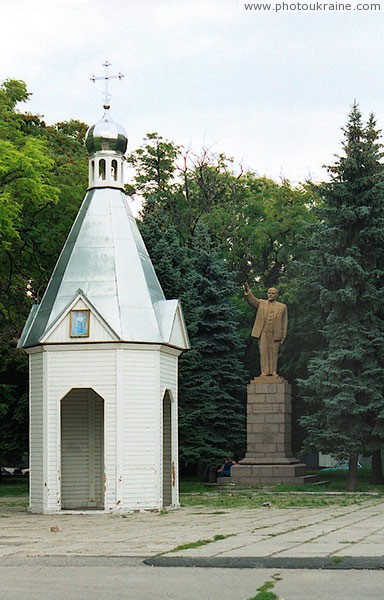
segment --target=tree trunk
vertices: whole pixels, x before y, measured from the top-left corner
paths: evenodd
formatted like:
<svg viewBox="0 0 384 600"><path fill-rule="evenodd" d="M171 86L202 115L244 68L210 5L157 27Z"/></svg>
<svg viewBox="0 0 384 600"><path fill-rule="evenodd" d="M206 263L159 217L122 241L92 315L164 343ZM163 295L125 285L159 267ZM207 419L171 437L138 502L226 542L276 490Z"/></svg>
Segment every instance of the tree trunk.
<svg viewBox="0 0 384 600"><path fill-rule="evenodd" d="M372 452L372 465L371 484L382 485L384 484L384 480L382 468L382 463L381 448Z"/></svg>
<svg viewBox="0 0 384 600"><path fill-rule="evenodd" d="M349 456L349 465L347 481L347 491L353 492L357 491L358 483L358 476L357 472L358 460L358 456Z"/></svg>

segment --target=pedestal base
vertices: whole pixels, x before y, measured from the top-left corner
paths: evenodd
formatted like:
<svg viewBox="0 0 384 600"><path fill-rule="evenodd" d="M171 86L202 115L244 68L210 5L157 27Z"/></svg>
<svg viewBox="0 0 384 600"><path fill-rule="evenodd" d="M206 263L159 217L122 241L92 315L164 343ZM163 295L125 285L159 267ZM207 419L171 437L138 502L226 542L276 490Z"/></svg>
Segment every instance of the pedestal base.
<svg viewBox="0 0 384 600"><path fill-rule="evenodd" d="M231 483L246 485L263 484L276 484L283 483L300 485L310 481L316 480L316 477L312 476L306 474L306 465L299 462L288 464L268 463L256 464L258 463L251 464L241 461L241 463L232 467L231 472Z"/></svg>

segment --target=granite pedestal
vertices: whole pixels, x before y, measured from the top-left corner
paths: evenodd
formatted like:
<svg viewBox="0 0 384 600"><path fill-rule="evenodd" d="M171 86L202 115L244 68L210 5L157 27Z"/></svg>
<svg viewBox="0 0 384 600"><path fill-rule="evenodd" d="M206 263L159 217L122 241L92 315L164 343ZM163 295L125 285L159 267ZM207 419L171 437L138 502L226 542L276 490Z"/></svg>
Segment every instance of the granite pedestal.
<svg viewBox="0 0 384 600"><path fill-rule="evenodd" d="M275 376L261 376L252 380L247 387L247 452L245 458L231 468L231 482L241 484L270 484L285 483L300 484L312 479L314 477L306 475L306 466L293 456L291 442L292 413L291 398L291 385L282 378Z"/></svg>

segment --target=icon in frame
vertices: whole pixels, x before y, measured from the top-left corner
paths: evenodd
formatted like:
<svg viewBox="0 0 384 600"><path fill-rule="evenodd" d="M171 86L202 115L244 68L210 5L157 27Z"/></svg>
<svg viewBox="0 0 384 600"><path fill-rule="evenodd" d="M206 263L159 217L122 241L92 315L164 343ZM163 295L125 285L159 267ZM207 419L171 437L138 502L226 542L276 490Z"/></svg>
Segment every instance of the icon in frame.
<svg viewBox="0 0 384 600"><path fill-rule="evenodd" d="M70 337L89 337L90 323L90 309L73 309L70 313Z"/></svg>

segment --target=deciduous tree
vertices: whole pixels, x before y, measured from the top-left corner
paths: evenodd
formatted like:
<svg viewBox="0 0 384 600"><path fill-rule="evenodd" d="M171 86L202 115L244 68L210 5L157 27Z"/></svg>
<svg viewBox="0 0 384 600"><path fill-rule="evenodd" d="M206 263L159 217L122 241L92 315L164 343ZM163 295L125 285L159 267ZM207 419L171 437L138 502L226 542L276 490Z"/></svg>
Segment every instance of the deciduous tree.
<svg viewBox="0 0 384 600"><path fill-rule="evenodd" d="M73 121L48 127L40 117L20 110L18 105L27 101L30 96L23 81L7 80L0 88L0 460L17 460L20 455L27 450L28 430L28 391L27 357L15 349L17 341L30 309L31 300L26 295L26 283L31 279L35 301L41 296L81 201L86 186L87 166L82 142L86 128L84 124Z"/></svg>

